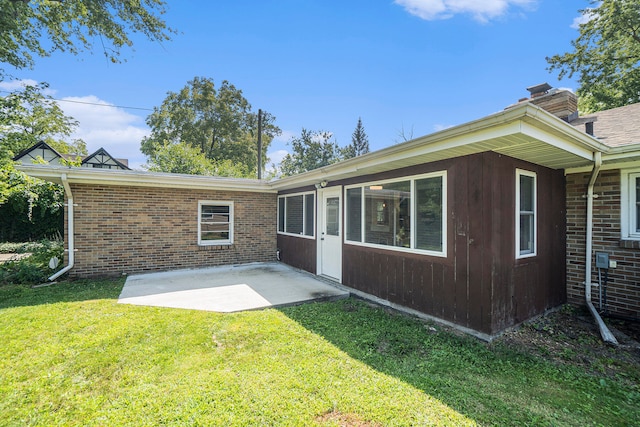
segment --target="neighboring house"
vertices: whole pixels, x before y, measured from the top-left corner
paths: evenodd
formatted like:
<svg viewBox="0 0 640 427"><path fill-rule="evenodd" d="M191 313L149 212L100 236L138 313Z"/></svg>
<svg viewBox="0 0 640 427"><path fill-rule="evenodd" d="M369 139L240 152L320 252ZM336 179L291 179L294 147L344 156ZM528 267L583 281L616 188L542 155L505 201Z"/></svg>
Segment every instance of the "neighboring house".
<svg viewBox="0 0 640 427"><path fill-rule="evenodd" d="M577 98L571 93L541 85L530 88L533 97L490 116L303 174L269 181L152 173L137 171L110 171L37 165L20 167L30 175L64 184L69 202L67 244L70 250L70 274L75 277L128 274L152 271L279 260L290 265L335 280L358 294L422 316L438 319L486 339L567 301L584 305L586 298L598 303L598 287L585 286L585 271L590 271L589 283L598 283L593 251L607 251L617 266L609 271L606 309L613 314L637 318L640 305L638 257L640 253L640 189L640 139L631 132L613 137L600 122L619 133L623 123L638 123L638 106L598 113L595 118L577 118ZM584 123L592 123L595 136L586 133Z"/></svg>
<svg viewBox="0 0 640 427"><path fill-rule="evenodd" d="M13 160L26 164L38 164L44 162L50 165L64 165L63 160L74 160L79 157L81 158L81 167L113 169L129 170L127 159L115 159L102 147L89 156L79 156L72 154L62 154L43 141L41 141L34 145L24 150L14 157Z"/></svg>

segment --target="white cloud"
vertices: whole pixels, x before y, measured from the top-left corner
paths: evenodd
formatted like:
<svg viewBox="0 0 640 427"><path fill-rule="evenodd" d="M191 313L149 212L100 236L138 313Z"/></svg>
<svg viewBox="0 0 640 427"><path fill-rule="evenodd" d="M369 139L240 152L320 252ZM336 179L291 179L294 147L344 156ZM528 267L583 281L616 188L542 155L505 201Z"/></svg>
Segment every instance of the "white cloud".
<svg viewBox="0 0 640 427"><path fill-rule="evenodd" d="M0 82L0 90L13 91L18 89L22 89L26 86L34 86L38 84L35 80L29 79L25 79L23 80L18 80L4 81Z"/></svg>
<svg viewBox="0 0 640 427"><path fill-rule="evenodd" d="M32 79L23 79L21 80L16 80L4 81L0 82L0 90L10 92L23 89L27 86L37 86L38 82ZM53 96L55 93L55 91L49 88L41 92L45 95Z"/></svg>
<svg viewBox="0 0 640 427"><path fill-rule="evenodd" d="M572 25L570 27L574 29L579 29L579 26L588 22L594 19L598 16L597 12L597 8L601 6L601 2L596 4L595 8L586 8L580 16L574 18Z"/></svg>
<svg viewBox="0 0 640 427"><path fill-rule="evenodd" d="M395 0L395 3L405 8L411 14L425 20L432 20L447 19L457 14L471 14L475 20L484 23L494 18L504 15L512 5L523 8L527 8L535 6L538 0L434 0Z"/></svg>
<svg viewBox="0 0 640 427"><path fill-rule="evenodd" d="M433 127L434 131L437 132L453 127L454 125L436 124Z"/></svg>
<svg viewBox="0 0 640 427"><path fill-rule="evenodd" d="M66 116L72 117L80 123L69 139L71 140L79 138L86 142L88 152L92 153L102 147L115 157L128 159L130 167L138 168L146 162L146 158L140 151L140 144L143 137L149 135L149 129L145 124L143 116L132 114L110 103L92 95L76 97L66 97L56 101ZM34 86L39 83L32 79L0 81L0 90L10 92L22 89L26 86ZM42 93L53 97L56 93L56 89L48 88Z"/></svg>
<svg viewBox="0 0 640 427"><path fill-rule="evenodd" d="M269 159L269 164L273 163L273 164L277 165L281 164L279 163L290 153L286 150L282 149L274 151L268 152L267 155Z"/></svg>
<svg viewBox="0 0 640 427"><path fill-rule="evenodd" d="M276 136L273 141L277 143L277 142L284 143L288 143L292 140L291 139L298 136L299 135L294 132L295 131L283 130L280 135Z"/></svg>
<svg viewBox="0 0 640 427"><path fill-rule="evenodd" d="M59 103L65 114L74 118L79 122L79 126L71 137L71 139L81 138L87 145L87 150L91 153L102 147L115 157L128 159L130 167L138 168L146 162L146 158L140 151L141 139L149 134L149 130L144 121L144 117L132 114L92 95L79 97L64 97Z"/></svg>

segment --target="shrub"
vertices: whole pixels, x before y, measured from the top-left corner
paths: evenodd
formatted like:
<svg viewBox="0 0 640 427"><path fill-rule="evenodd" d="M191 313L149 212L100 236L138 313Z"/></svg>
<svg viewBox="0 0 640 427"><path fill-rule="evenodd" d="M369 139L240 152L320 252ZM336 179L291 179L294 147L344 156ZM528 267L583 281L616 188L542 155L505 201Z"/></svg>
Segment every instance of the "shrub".
<svg viewBox="0 0 640 427"><path fill-rule="evenodd" d="M11 284L17 284L32 285L44 282L54 271L49 266L50 259L55 256L61 261L56 270L62 268L63 264L63 257L64 249L62 241L58 240L44 240L37 243L20 244L23 246L13 246L17 253L22 253L31 252L31 255L13 260L8 261L0 265L0 285ZM6 244L2 244L1 247L6 247Z"/></svg>

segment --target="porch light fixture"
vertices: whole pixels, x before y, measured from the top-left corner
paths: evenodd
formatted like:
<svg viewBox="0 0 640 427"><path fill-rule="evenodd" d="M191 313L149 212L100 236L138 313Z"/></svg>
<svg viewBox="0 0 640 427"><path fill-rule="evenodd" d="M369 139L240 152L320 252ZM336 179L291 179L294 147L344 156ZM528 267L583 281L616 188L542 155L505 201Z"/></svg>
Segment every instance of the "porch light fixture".
<svg viewBox="0 0 640 427"><path fill-rule="evenodd" d="M327 186L328 182L325 180L324 180L320 182L316 184L315 183L315 188L318 189L325 188Z"/></svg>

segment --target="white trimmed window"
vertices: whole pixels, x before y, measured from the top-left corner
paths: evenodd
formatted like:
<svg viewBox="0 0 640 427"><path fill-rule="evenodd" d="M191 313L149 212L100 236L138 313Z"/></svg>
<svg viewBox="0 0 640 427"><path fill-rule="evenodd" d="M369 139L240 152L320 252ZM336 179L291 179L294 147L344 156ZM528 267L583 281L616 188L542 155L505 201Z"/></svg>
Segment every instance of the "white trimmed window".
<svg viewBox="0 0 640 427"><path fill-rule="evenodd" d="M313 238L315 235L315 193L310 192L279 196L278 199L278 233L300 237Z"/></svg>
<svg viewBox="0 0 640 427"><path fill-rule="evenodd" d="M447 228L446 213L446 171L397 179L350 186L346 188L345 216L346 220L346 243L364 246L391 249L399 251L425 254L443 257L447 256L446 243Z"/></svg>
<svg viewBox="0 0 640 427"><path fill-rule="evenodd" d="M234 215L233 202L207 201L199 201L198 230L198 245L228 245L233 244L233 227Z"/></svg>
<svg viewBox="0 0 640 427"><path fill-rule="evenodd" d="M621 234L623 239L640 240L640 171L623 171L621 175Z"/></svg>
<svg viewBox="0 0 640 427"><path fill-rule="evenodd" d="M535 256L537 249L537 178L536 173L524 170L516 169L516 235L515 239L516 245L516 258L522 258Z"/></svg>

